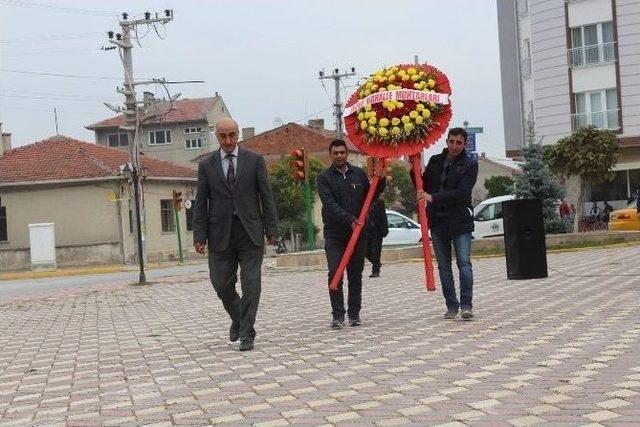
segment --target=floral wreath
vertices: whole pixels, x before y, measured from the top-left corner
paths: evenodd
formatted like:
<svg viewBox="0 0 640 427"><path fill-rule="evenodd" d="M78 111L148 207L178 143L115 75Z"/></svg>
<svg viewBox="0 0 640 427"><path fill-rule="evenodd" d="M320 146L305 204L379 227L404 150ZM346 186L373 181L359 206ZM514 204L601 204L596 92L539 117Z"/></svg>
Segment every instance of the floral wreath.
<svg viewBox="0 0 640 427"><path fill-rule="evenodd" d="M416 154L435 143L446 130L452 115L450 100L451 89L449 81L445 74L436 68L426 64L417 65L398 65L378 70L363 82L347 102L344 114L346 127L349 138L360 150L370 155L381 157L391 157Z"/></svg>

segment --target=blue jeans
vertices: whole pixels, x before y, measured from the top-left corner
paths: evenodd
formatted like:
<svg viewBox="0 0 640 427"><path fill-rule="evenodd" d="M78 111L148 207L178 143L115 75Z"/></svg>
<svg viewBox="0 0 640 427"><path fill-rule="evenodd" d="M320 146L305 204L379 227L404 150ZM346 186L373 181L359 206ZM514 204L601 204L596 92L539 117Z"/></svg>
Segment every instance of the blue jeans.
<svg viewBox="0 0 640 427"><path fill-rule="evenodd" d="M472 309L473 283L473 274L472 265L470 259L472 233L465 233L452 236L445 234L432 233L432 242L437 261L440 280L443 293L446 303L448 309ZM460 303L457 298L452 269L451 244L454 246L460 281Z"/></svg>

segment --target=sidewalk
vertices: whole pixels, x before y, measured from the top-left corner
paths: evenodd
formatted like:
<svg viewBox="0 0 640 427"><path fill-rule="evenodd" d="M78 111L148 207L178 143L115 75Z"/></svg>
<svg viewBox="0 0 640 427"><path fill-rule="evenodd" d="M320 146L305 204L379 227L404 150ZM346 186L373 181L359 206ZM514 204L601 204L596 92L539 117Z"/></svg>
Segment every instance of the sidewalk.
<svg viewBox="0 0 640 427"><path fill-rule="evenodd" d="M267 271L264 275L255 351L242 353L227 341L229 322L204 272L159 279L149 286L131 286L126 283L0 301L0 426L11 425L241 425L369 425L526 426L535 424L628 426L640 424L640 280L640 253L635 246L549 254L549 279L507 281L502 258L475 259L474 311L477 317L473 322L443 320L444 306L440 291L426 293L421 263L400 263L382 266L382 279L363 279L363 326L335 331L328 329L329 311L325 270L294 272Z"/></svg>

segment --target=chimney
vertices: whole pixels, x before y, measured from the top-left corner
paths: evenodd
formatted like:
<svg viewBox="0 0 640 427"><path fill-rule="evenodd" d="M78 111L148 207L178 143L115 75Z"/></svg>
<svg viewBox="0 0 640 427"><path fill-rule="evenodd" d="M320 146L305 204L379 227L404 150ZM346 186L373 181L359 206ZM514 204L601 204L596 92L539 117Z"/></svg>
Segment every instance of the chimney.
<svg viewBox="0 0 640 427"><path fill-rule="evenodd" d="M1 156L6 152L12 149L11 135L13 134L9 133L2 132L1 127L1 122L0 124L0 156Z"/></svg>
<svg viewBox="0 0 640 427"><path fill-rule="evenodd" d="M143 100L144 110L147 111L151 109L154 106L155 102L155 98L153 93L145 91L144 93L143 91Z"/></svg>
<svg viewBox="0 0 640 427"><path fill-rule="evenodd" d="M242 128L241 132L242 136L242 140L245 140L253 137L254 135L255 137L255 127L244 127L246 128Z"/></svg>
<svg viewBox="0 0 640 427"><path fill-rule="evenodd" d="M320 129L324 129L324 119L312 119L308 121L308 126L313 128Z"/></svg>

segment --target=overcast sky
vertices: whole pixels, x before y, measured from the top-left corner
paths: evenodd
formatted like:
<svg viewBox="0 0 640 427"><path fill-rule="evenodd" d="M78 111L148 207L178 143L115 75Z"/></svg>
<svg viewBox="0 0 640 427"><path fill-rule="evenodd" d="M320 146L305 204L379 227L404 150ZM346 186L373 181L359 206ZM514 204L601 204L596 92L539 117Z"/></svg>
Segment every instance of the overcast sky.
<svg viewBox="0 0 640 427"><path fill-rule="evenodd" d="M460 125L466 119L470 126L484 126L484 134L478 137L478 151L504 158L496 10L495 0L476 0L314 1L290 0L251 1L224 0L206 1L94 1L0 0L0 119L4 131L13 133L14 147L34 142L55 135L53 108L58 109L59 133L92 142L94 134L83 127L113 115L101 101L122 104L123 97L114 91L121 84L122 68L116 51L102 51L108 30L118 31L117 14L126 10L132 16L173 8L175 20L158 30L161 38L152 30L140 40L142 46L134 48L134 76L138 78L163 77L172 80L205 80L204 84L176 85L170 89L190 98L212 96L216 91L221 94L232 115L242 127L254 126L257 133L272 129L276 121L305 123L310 118L324 118L328 128L334 128L332 114L333 81L326 81L324 87L318 79L318 71L355 67L359 78L365 77L383 65L412 62L416 54L420 60L436 66L448 75L452 83L453 125ZM343 99L353 92L357 78L344 80ZM90 76L103 78L57 77L34 74L30 72ZM161 98L164 93L160 87L148 86Z"/></svg>

